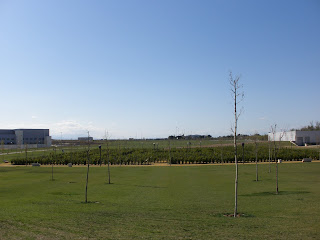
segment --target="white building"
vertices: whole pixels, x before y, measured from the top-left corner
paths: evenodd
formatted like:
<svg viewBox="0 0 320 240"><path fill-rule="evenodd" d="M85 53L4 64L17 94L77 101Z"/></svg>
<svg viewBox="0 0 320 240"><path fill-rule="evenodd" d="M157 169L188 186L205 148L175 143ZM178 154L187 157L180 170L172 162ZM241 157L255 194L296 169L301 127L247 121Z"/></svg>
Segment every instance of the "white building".
<svg viewBox="0 0 320 240"><path fill-rule="evenodd" d="M268 133L268 140L271 141L290 141L300 146L307 144L320 144L320 131L303 131L293 130L295 131L279 132L274 133L276 134L270 133Z"/></svg>

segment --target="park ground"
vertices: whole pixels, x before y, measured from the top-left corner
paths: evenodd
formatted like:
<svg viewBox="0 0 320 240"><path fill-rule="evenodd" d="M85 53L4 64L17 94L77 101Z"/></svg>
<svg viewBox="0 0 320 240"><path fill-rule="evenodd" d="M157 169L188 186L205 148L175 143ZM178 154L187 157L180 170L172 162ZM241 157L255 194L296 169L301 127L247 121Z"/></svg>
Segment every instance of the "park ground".
<svg viewBox="0 0 320 240"><path fill-rule="evenodd" d="M316 161L311 163L279 163L279 195L275 194L276 185L275 163L272 163L270 174L268 164L259 164L259 182L255 181L255 164L239 164L239 204L238 208L241 218L225 217L233 212L234 204L234 182L235 168L233 164L191 165L161 167L157 166L137 166L133 167L115 166L111 167L111 184L108 184L107 167L90 167L88 191L88 203L85 202L86 167L53 167L53 181L51 167L32 167L28 166L0 167L0 203L2 207L0 214L0 239L319 239L320 185L320 163Z"/></svg>

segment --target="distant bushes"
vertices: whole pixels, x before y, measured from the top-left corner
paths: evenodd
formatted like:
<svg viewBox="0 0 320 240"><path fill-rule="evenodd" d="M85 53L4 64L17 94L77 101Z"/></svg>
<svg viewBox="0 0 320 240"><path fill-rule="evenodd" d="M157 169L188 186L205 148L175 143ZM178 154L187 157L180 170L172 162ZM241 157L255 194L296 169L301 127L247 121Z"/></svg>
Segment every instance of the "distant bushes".
<svg viewBox="0 0 320 240"><path fill-rule="evenodd" d="M154 163L169 162L169 149L134 148L134 149L124 148L126 149L103 149L101 154L102 164L107 164L109 159L111 165L144 165ZM234 148L231 146L221 146L206 148L171 148L171 164L197 164L220 163L234 163ZM74 165L87 165L87 153L86 149L81 151L74 151L62 153L55 153L53 152L45 156L33 157L28 157L27 160L19 158L11 161L12 165L28 165L32 163L37 162L43 165L51 164L58 165L66 165L71 162ZM278 146L277 153L277 158L288 161L297 160L307 157L315 159L319 157L319 150L315 149L297 148L284 147L280 148ZM253 162L255 161L255 144L246 144L244 148L244 159L243 157L241 144L238 147L238 161ZM258 161L261 162L268 161L269 157L269 149L268 144L262 143L257 145L258 157ZM100 154L99 149L90 149L89 154L90 164L96 165L100 165ZM271 160L274 161L274 152L272 147L271 152Z"/></svg>

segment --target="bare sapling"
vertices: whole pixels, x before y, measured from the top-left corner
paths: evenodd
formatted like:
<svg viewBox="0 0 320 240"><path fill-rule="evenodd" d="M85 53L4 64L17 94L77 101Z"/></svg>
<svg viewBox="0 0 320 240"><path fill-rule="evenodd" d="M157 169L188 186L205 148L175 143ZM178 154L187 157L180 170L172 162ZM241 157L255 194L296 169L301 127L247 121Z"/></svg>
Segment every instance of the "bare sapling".
<svg viewBox="0 0 320 240"><path fill-rule="evenodd" d="M271 142L268 136L268 140L269 154L269 173L271 173Z"/></svg>
<svg viewBox="0 0 320 240"><path fill-rule="evenodd" d="M106 158L107 156L108 171L108 184L111 184L111 180L110 169L110 164L109 149L108 134L105 134L106 145L107 149L107 153Z"/></svg>
<svg viewBox="0 0 320 240"><path fill-rule="evenodd" d="M237 215L238 203L238 168L237 149L237 134L238 120L240 116L242 111L240 110L238 113L237 109L237 105L243 100L244 96L244 94L242 90L242 85L239 84L240 76L235 76L234 78L231 71L230 71L229 75L230 91L231 89L232 98L234 102L234 127L232 128L231 129L234 135L234 153L236 170L235 179L235 198L234 217L238 216Z"/></svg>
<svg viewBox="0 0 320 240"><path fill-rule="evenodd" d="M88 142L87 157L87 173L86 182L85 197L85 203L87 203L87 196L88 184L89 174L90 158L89 154L90 152L90 145L89 130L88 132Z"/></svg>
<svg viewBox="0 0 320 240"><path fill-rule="evenodd" d="M279 192L278 183L278 168L277 153L277 148L275 139L276 127L278 125L274 124L274 126L271 126L271 131L273 136L274 148L274 156L276 164L276 194L280 193Z"/></svg>
<svg viewBox="0 0 320 240"><path fill-rule="evenodd" d="M256 181L259 181L258 176L258 153L257 140L255 140L255 157L256 171Z"/></svg>
<svg viewBox="0 0 320 240"><path fill-rule="evenodd" d="M25 150L26 160L26 166L27 166L28 152L28 146L26 142L25 146Z"/></svg>
<svg viewBox="0 0 320 240"><path fill-rule="evenodd" d="M169 164L171 167L171 146L170 139L168 143L169 145Z"/></svg>

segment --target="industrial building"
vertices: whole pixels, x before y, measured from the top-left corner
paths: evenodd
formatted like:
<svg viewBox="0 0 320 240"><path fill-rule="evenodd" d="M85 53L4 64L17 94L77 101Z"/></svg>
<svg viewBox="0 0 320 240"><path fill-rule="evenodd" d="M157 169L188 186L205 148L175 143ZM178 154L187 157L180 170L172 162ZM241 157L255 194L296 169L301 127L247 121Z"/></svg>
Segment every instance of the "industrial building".
<svg viewBox="0 0 320 240"><path fill-rule="evenodd" d="M93 137L78 137L78 141L87 141L85 142L89 141L93 141Z"/></svg>
<svg viewBox="0 0 320 240"><path fill-rule="evenodd" d="M2 146L6 146L6 148L14 148L21 147L25 145L35 145L29 147L50 147L51 145L51 136L49 136L49 129L0 129L0 142Z"/></svg>
<svg viewBox="0 0 320 240"><path fill-rule="evenodd" d="M268 133L268 140L271 141L289 141L294 143L299 146L301 146L311 144L320 144L320 131L307 131L293 130L295 131L280 132L272 133Z"/></svg>

